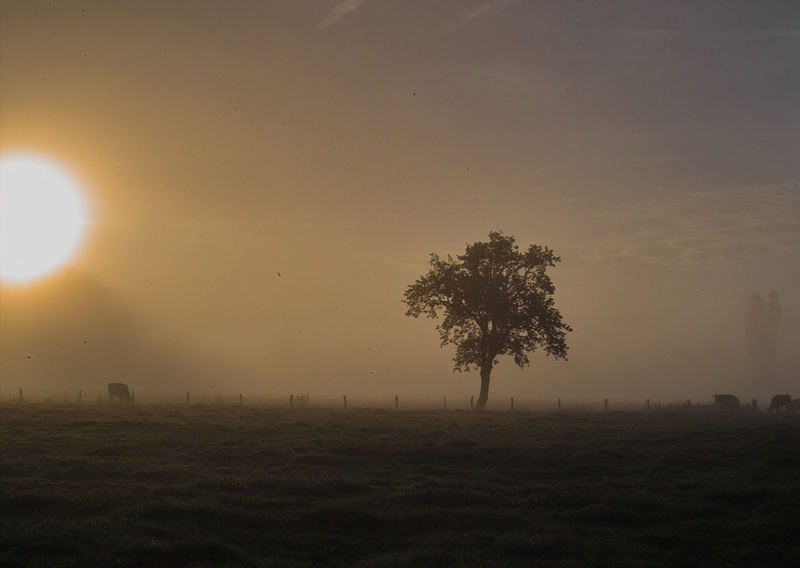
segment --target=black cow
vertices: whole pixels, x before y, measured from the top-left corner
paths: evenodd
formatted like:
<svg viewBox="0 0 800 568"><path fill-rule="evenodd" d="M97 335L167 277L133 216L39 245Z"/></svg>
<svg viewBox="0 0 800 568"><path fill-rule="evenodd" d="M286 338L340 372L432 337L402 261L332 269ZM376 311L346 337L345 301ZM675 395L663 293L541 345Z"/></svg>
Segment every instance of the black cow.
<svg viewBox="0 0 800 568"><path fill-rule="evenodd" d="M715 407L725 410L737 410L741 407L738 399L736 396L729 394L713 394L714 403Z"/></svg>
<svg viewBox="0 0 800 568"><path fill-rule="evenodd" d="M790 410L792 403L791 396L788 394L779 394L772 397L769 410L771 412L779 412L783 410Z"/></svg>
<svg viewBox="0 0 800 568"><path fill-rule="evenodd" d="M112 382L108 384L109 399L112 404L115 397L122 401L131 402L131 396L128 387L125 383L116 383Z"/></svg>

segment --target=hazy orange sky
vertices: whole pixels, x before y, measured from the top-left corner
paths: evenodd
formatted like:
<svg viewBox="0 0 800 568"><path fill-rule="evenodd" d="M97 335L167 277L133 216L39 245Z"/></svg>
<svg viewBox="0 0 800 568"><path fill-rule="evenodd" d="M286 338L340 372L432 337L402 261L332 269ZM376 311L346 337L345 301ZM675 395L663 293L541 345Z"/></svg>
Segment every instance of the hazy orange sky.
<svg viewBox="0 0 800 568"><path fill-rule="evenodd" d="M403 289L426 270L428 253L457 253L495 229L554 249L564 260L553 274L562 315L571 326L569 362L554 362L537 355L524 372L504 358L493 373L490 404L513 394L519 398L707 400L713 392L734 392L744 399L800 390L800 10L797 2L525 2L512 0L413 2L372 0L255 2L42 2L0 1L0 150L41 153L69 168L82 182L92 205L92 224L84 247L69 269L23 290L4 287L0 296L0 394L7 397L20 386L38 391L101 390L109 379L125 380L140 393L202 391L284 397L292 392L373 397L468 397L478 391L478 374L451 374L451 351L440 349L433 322L404 317ZM782 308L777 355L769 374L748 361L745 326L750 295L778 291Z"/></svg>

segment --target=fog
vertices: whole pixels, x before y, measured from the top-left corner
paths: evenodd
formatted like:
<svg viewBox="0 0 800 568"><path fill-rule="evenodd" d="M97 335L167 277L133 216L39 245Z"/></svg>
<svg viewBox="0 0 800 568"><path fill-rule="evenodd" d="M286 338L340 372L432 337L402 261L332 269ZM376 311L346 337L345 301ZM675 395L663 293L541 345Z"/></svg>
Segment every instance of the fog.
<svg viewBox="0 0 800 568"><path fill-rule="evenodd" d="M494 229L554 249L563 259L553 273L558 307L571 328L568 361L554 361L536 352L525 370L503 357L493 373L490 400L611 402L708 402L714 392L765 402L775 392L800 393L800 118L800 19L790 3L765 7L746 2L693 4L473 2L84 3L2 2L0 25L0 152L35 152L59 161L82 182L92 207L88 238L70 266L37 283L0 289L0 397L8 401L21 387L31 397L60 399L81 389L92 399L112 380L127 382L140 400L179 400L186 390L206 398L286 399L290 393L310 393L313 400L440 400L444 395L462 405L479 387L478 372L452 373L452 349L440 347L433 321L406 317L401 294L426 268L429 253L456 254Z"/></svg>

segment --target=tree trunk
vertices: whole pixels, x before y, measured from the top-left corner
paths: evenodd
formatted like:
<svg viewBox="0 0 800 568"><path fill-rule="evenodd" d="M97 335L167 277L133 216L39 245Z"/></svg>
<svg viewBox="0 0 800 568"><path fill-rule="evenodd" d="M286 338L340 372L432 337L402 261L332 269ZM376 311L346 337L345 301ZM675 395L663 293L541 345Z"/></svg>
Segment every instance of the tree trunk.
<svg viewBox="0 0 800 568"><path fill-rule="evenodd" d="M488 395L490 376L492 369L492 361L482 366L480 371L481 379L481 387L479 397L477 401L475 409L478 411L484 411L488 399Z"/></svg>

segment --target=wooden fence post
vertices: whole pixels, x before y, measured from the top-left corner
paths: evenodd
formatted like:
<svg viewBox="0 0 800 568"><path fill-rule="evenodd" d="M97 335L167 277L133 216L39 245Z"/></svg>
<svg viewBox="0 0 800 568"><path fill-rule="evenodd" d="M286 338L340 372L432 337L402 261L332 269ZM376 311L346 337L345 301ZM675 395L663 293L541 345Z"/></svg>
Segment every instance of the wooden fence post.
<svg viewBox="0 0 800 568"><path fill-rule="evenodd" d="M447 409L447 401L446 396L443 396L443 401L444 409Z"/></svg>
<svg viewBox="0 0 800 568"><path fill-rule="evenodd" d="M470 408L473 409L474 409L474 394L470 399Z"/></svg>
<svg viewBox="0 0 800 568"><path fill-rule="evenodd" d="M343 395L343 407L346 409L348 407L347 402L347 396L345 395Z"/></svg>
<svg viewBox="0 0 800 568"><path fill-rule="evenodd" d="M514 397L512 396L510 400L510 410L514 410Z"/></svg>
<svg viewBox="0 0 800 568"><path fill-rule="evenodd" d="M243 397L242 393L239 393L239 397L240 407L243 407Z"/></svg>
<svg viewBox="0 0 800 568"><path fill-rule="evenodd" d="M606 397L604 400L604 412L607 412L608 410L608 400Z"/></svg>
<svg viewBox="0 0 800 568"><path fill-rule="evenodd" d="M188 407L190 400L190 396L189 391L187 391L185 396L186 400L186 404Z"/></svg>
<svg viewBox="0 0 800 568"><path fill-rule="evenodd" d="M562 410L561 409L561 398L558 398L557 407L558 411Z"/></svg>
<svg viewBox="0 0 800 568"><path fill-rule="evenodd" d="M292 393L289 398L290 403L290 407L293 408L294 408L294 396Z"/></svg>
<svg viewBox="0 0 800 568"><path fill-rule="evenodd" d="M19 401L22 402L23 400L23 390L20 386L19 391Z"/></svg>
<svg viewBox="0 0 800 568"><path fill-rule="evenodd" d="M398 410L399 410L399 398L396 394L395 399L395 409Z"/></svg>
<svg viewBox="0 0 800 568"><path fill-rule="evenodd" d="M646 408L649 412L650 408L650 400L648 397L646 400Z"/></svg>
<svg viewBox="0 0 800 568"><path fill-rule="evenodd" d="M81 404L83 396L82 389L79 389L78 394L78 404Z"/></svg>

